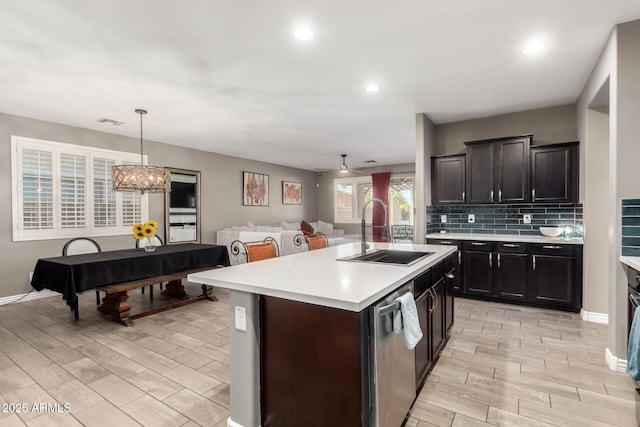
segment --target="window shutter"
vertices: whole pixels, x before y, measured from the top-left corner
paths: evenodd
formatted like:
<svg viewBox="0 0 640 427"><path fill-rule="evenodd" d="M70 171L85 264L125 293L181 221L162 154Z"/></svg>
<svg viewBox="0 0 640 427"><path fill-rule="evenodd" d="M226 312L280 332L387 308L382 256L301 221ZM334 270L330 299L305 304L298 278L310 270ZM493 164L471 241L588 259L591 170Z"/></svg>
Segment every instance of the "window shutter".
<svg viewBox="0 0 640 427"><path fill-rule="evenodd" d="M357 182L357 208L356 215L355 219L361 221L362 215L362 209L366 202L368 202L372 197L372 182ZM370 203L366 208L365 223L372 223L372 204Z"/></svg>
<svg viewBox="0 0 640 427"><path fill-rule="evenodd" d="M21 154L21 168L22 172L21 179L22 181L21 186L22 194L20 210L22 221L22 228L25 230L41 230L54 228L53 205L53 157L51 152L31 149L22 149Z"/></svg>
<svg viewBox="0 0 640 427"><path fill-rule="evenodd" d="M60 154L60 193L61 201L60 224L61 228L66 229L78 229L86 227L86 194L85 190L86 180L86 160L85 156L66 154Z"/></svg>
<svg viewBox="0 0 640 427"><path fill-rule="evenodd" d="M122 192L122 226L132 226L133 224L142 222L142 195L138 192ZM136 164L138 163L124 161L122 164L129 165Z"/></svg>
<svg viewBox="0 0 640 427"><path fill-rule="evenodd" d="M335 204L334 222L339 223L352 222L356 206L356 202L353 195L353 183L338 183L336 186L336 206Z"/></svg>
<svg viewBox="0 0 640 427"><path fill-rule="evenodd" d="M116 226L117 221L116 204L116 196L115 192L112 188L111 177L111 167L115 165L115 160L96 157L93 158L93 189L94 227L111 227Z"/></svg>

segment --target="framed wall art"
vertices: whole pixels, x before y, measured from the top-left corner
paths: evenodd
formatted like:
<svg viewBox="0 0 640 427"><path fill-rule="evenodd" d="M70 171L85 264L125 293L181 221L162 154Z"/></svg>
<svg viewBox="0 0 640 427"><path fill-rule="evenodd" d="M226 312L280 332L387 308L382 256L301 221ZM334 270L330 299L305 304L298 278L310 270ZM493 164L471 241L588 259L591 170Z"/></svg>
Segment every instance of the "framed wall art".
<svg viewBox="0 0 640 427"><path fill-rule="evenodd" d="M265 174L256 173L244 171L243 174L243 205L248 206L269 206L269 176Z"/></svg>
<svg viewBox="0 0 640 427"><path fill-rule="evenodd" d="M286 205L302 205L302 183L298 182L282 181L282 203Z"/></svg>

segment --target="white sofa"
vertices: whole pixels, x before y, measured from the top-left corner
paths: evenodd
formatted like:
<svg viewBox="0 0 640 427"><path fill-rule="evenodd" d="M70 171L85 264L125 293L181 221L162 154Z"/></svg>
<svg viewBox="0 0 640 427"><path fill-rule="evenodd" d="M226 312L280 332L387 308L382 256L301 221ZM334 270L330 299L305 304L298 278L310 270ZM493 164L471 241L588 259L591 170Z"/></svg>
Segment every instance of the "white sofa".
<svg viewBox="0 0 640 427"><path fill-rule="evenodd" d="M241 226L234 226L216 231L216 243L220 245L225 245L229 251L230 259L232 265L246 263L246 257L242 254L233 257L231 250L231 245L233 241L238 240L245 242L253 242L262 241L269 236L274 239L278 245L281 256L308 251L307 244L295 245L296 235L304 235L300 229L300 223L288 223L283 221L278 225L255 225L249 222L245 225ZM322 232L327 238L329 246L334 246L347 243L358 242L361 240L361 236L357 234L345 234L343 230L334 229L332 224L319 221L308 223L313 227L315 232ZM296 240L300 241L300 237Z"/></svg>

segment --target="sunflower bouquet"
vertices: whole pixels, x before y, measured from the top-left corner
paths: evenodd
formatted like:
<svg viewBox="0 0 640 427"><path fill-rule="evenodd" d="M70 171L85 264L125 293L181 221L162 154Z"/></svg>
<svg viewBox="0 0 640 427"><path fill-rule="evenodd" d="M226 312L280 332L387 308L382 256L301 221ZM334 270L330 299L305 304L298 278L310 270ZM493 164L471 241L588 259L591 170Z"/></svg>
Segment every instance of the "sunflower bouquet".
<svg viewBox="0 0 640 427"><path fill-rule="evenodd" d="M138 240L147 239L146 243L145 248L151 247L155 248L154 242L150 239L156 234L157 222L153 220L148 220L145 224L138 223L134 224L132 228L134 237Z"/></svg>

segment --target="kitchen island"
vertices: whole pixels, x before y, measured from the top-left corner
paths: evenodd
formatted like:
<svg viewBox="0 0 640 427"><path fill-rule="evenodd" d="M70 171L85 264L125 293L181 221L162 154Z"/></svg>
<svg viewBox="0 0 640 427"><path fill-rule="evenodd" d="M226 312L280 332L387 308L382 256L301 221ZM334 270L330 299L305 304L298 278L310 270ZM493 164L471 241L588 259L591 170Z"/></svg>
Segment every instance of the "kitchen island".
<svg viewBox="0 0 640 427"><path fill-rule="evenodd" d="M376 419L370 406L372 376L370 335L371 306L437 265L456 249L440 245L386 244L375 243L372 248L432 252L432 254L408 266L387 264L341 261L337 260L359 253L360 244L349 244L189 275L188 281L225 288L231 291L230 333L231 339L231 409L230 426L307 425L328 425L327 420L338 417L342 425L373 425ZM415 397L415 376L411 385Z"/></svg>

